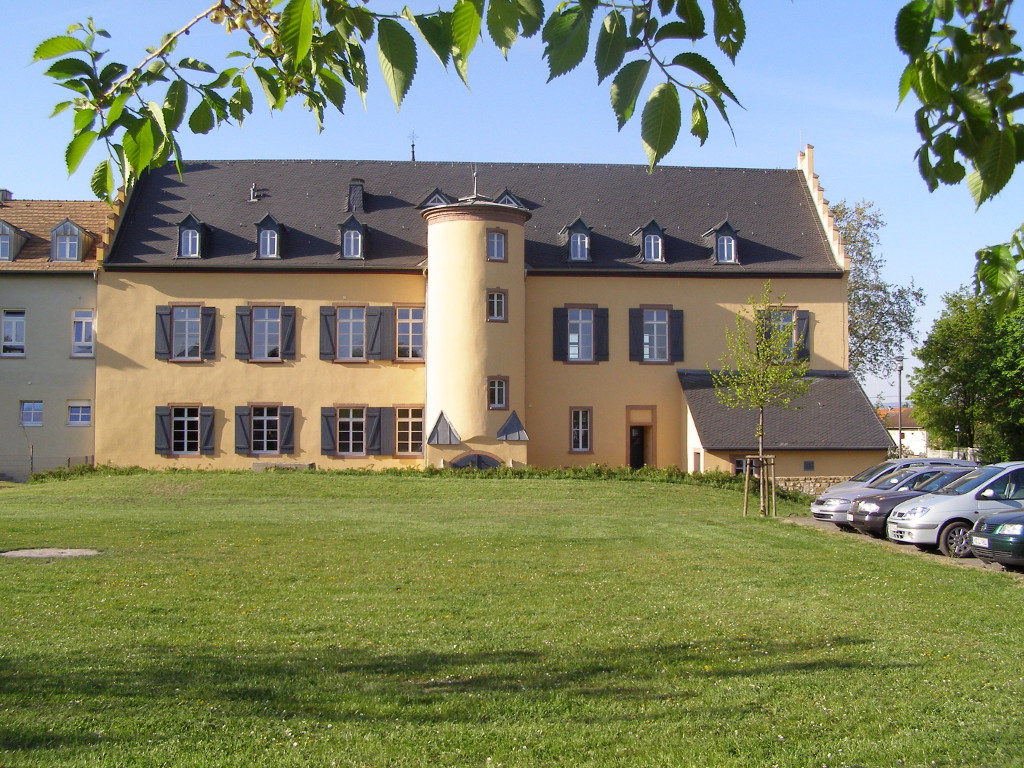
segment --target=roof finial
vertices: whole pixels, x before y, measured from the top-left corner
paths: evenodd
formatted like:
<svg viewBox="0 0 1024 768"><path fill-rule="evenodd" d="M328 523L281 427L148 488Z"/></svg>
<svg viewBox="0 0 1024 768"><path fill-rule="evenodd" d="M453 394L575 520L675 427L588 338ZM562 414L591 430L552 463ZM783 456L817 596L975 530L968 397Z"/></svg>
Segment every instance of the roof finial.
<svg viewBox="0 0 1024 768"><path fill-rule="evenodd" d="M411 162L416 162L415 147L415 141L417 137L414 129L409 137L411 142Z"/></svg>
<svg viewBox="0 0 1024 768"><path fill-rule="evenodd" d="M476 165L474 162L472 175L473 177L473 196L475 199L478 195L477 180L478 177Z"/></svg>

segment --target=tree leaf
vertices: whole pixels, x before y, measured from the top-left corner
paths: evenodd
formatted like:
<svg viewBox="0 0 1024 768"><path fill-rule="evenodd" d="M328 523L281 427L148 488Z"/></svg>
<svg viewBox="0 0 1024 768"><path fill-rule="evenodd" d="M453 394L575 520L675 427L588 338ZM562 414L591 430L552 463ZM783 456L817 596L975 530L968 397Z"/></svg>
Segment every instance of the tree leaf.
<svg viewBox="0 0 1024 768"><path fill-rule="evenodd" d="M159 136L154 135L154 143L162 142L163 138L169 134L162 107L155 102L149 101L146 106L147 110L151 116L155 125L158 129L160 134Z"/></svg>
<svg viewBox="0 0 1024 768"><path fill-rule="evenodd" d="M417 64L417 57L415 41L406 29L398 22L388 18L379 19L377 35L379 59L382 73L396 107L400 107L413 79Z"/></svg>
<svg viewBox="0 0 1024 768"><path fill-rule="evenodd" d="M738 0L713 0L714 20L713 26L717 47L734 62L736 57L744 42L746 32L744 16Z"/></svg>
<svg viewBox="0 0 1024 768"><path fill-rule="evenodd" d="M468 87L468 59L479 38L482 21L482 3L477 0L457 0L452 13L452 57L459 76Z"/></svg>
<svg viewBox="0 0 1024 768"><path fill-rule="evenodd" d="M688 33L687 38L697 40L706 36L706 28L705 17L699 4L698 0L678 0L676 7L676 15L688 29Z"/></svg>
<svg viewBox="0 0 1024 768"><path fill-rule="evenodd" d="M58 102L60 103L55 105L50 117L54 117L60 114L73 104L71 101Z"/></svg>
<svg viewBox="0 0 1024 768"><path fill-rule="evenodd" d="M988 96L976 88L965 87L952 90L950 94L954 102L965 112L976 119L987 123L992 117L993 112L991 103Z"/></svg>
<svg viewBox="0 0 1024 768"><path fill-rule="evenodd" d="M241 123L244 119L246 114L251 114L253 107L253 97L244 76L238 74L233 82L236 88L235 92L229 100L228 110L232 117L237 123Z"/></svg>
<svg viewBox="0 0 1024 768"><path fill-rule="evenodd" d="M318 80L322 91L324 95L335 107L339 113L343 113L346 91L343 81L335 73L328 69L322 68L318 74Z"/></svg>
<svg viewBox="0 0 1024 768"><path fill-rule="evenodd" d="M69 176L75 172L87 153L94 143L98 134L92 131L82 131L75 136L67 146L65 154L65 158Z"/></svg>
<svg viewBox="0 0 1024 768"><path fill-rule="evenodd" d="M209 102L204 98L192 112L189 118L189 127L192 132L198 134L205 134L210 132L214 126L214 115L213 110Z"/></svg>
<svg viewBox="0 0 1024 768"><path fill-rule="evenodd" d="M519 13L519 20L522 36L526 38L532 37L541 29L544 19L544 9L542 0L515 0Z"/></svg>
<svg viewBox="0 0 1024 768"><path fill-rule="evenodd" d="M672 64L686 68L695 73L714 86L735 103L739 104L738 100L712 63L702 55L692 52L686 52L678 55L672 60Z"/></svg>
<svg viewBox="0 0 1024 768"><path fill-rule="evenodd" d="M644 107L641 126L641 139L648 158L650 171L669 152L676 142L681 125L681 111L678 92L674 84L662 83L654 88Z"/></svg>
<svg viewBox="0 0 1024 768"><path fill-rule="evenodd" d="M619 131L633 115L636 103L650 69L650 60L644 59L628 63L620 69L613 80L611 88L611 104L618 121Z"/></svg>
<svg viewBox="0 0 1024 768"><path fill-rule="evenodd" d="M86 62L76 58L64 58L55 62L46 70L45 74L56 79L66 79L74 77L81 77L92 78L94 75L94 69Z"/></svg>
<svg viewBox="0 0 1024 768"><path fill-rule="evenodd" d="M84 107L76 110L73 121L73 132L77 134L92 127L95 121L97 114L95 110L90 107Z"/></svg>
<svg viewBox="0 0 1024 768"><path fill-rule="evenodd" d="M513 0L490 0L487 7L487 28L492 40L506 59L510 48L518 36L518 12Z"/></svg>
<svg viewBox="0 0 1024 768"><path fill-rule="evenodd" d="M153 129L153 123L151 119L142 119L136 131L129 131L124 134L122 142L126 161L135 174L140 174L150 166L153 159L155 145Z"/></svg>
<svg viewBox="0 0 1024 768"><path fill-rule="evenodd" d="M1021 276L1018 263L1008 243L977 250L976 256L975 282L978 289L993 298L998 312L1004 313L1013 309L1019 304L1019 295L1021 287Z"/></svg>
<svg viewBox="0 0 1024 768"><path fill-rule="evenodd" d="M291 65L293 69L297 68L297 63L303 60L308 56L311 46L313 33L314 11L312 0L289 0L281 14L279 26L280 38L285 55L291 59Z"/></svg>
<svg viewBox="0 0 1024 768"><path fill-rule="evenodd" d="M83 42L77 38L69 36L58 36L46 40L38 45L35 50L33 56L33 62L47 59L56 58L65 54L77 51L87 51L88 47Z"/></svg>
<svg viewBox="0 0 1024 768"><path fill-rule="evenodd" d="M544 57L548 59L549 71L548 82L574 69L585 57L589 44L590 25L592 16L588 10L580 6L568 6L553 13L544 26L542 37L545 43Z"/></svg>
<svg viewBox="0 0 1024 768"><path fill-rule="evenodd" d="M699 97L695 97L693 106L691 112L691 134L699 139L702 147L709 135L709 129L708 122L704 105Z"/></svg>
<svg viewBox="0 0 1024 768"><path fill-rule="evenodd" d="M895 24L895 34L897 45L905 54L912 58L916 57L923 53L929 42L931 35L934 17L932 4L926 0L912 0L898 12Z"/></svg>
<svg viewBox="0 0 1024 768"><path fill-rule="evenodd" d="M602 82L620 67L624 58L627 44L626 23L624 18L619 11L613 10L605 17L598 35L595 52L595 63L598 75L598 83Z"/></svg>
<svg viewBox="0 0 1024 768"><path fill-rule="evenodd" d="M1012 129L990 133L982 142L976 162L976 168L981 184L969 184L978 206L1000 192L1012 177L1016 164L1016 148Z"/></svg>
<svg viewBox="0 0 1024 768"><path fill-rule="evenodd" d="M114 190L114 181L109 158L105 158L97 166L94 170L90 182L90 187L94 195L98 198L109 202L112 198Z"/></svg>
<svg viewBox="0 0 1024 768"><path fill-rule="evenodd" d="M284 103L284 94L274 72L262 67L254 66L255 71L263 89L270 109L283 109Z"/></svg>
<svg viewBox="0 0 1024 768"><path fill-rule="evenodd" d="M187 86L185 82L180 80L175 80L169 86L163 102L164 122L169 134L177 130L182 121L187 104Z"/></svg>
<svg viewBox="0 0 1024 768"><path fill-rule="evenodd" d="M403 11L403 16L410 21L439 60L446 69L451 58L452 41L451 24L451 14L442 12L432 15L415 15L406 7Z"/></svg>
<svg viewBox="0 0 1024 768"><path fill-rule="evenodd" d="M188 57L181 60L178 65L178 68L186 69L208 73L212 73L216 71L211 65L197 59L190 57Z"/></svg>

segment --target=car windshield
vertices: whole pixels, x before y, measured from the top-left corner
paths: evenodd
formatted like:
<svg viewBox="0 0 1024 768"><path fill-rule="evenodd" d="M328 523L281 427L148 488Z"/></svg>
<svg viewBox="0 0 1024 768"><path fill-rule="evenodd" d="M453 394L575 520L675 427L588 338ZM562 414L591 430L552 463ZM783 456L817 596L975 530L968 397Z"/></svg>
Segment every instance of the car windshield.
<svg viewBox="0 0 1024 768"><path fill-rule="evenodd" d="M886 474L869 483L868 487L873 488L893 488L899 485L903 480L915 474L919 470L901 469Z"/></svg>
<svg viewBox="0 0 1024 768"><path fill-rule="evenodd" d="M849 482L866 482L877 476L882 471L887 468L891 467L890 462L883 462L864 470L851 478Z"/></svg>
<svg viewBox="0 0 1024 768"><path fill-rule="evenodd" d="M971 492L986 482L1004 471L1005 467L991 466L986 466L971 471L962 477L938 491L938 493L950 495L959 495Z"/></svg>
<svg viewBox="0 0 1024 768"><path fill-rule="evenodd" d="M916 476L910 479L911 480L902 487L907 490L919 490L930 484L937 476L941 476L942 473L933 470L921 472Z"/></svg>
<svg viewBox="0 0 1024 768"><path fill-rule="evenodd" d="M922 490L926 492L935 492L952 482L963 475L966 474L967 470L963 470L958 472L947 472L941 473L922 486L919 486L918 490Z"/></svg>

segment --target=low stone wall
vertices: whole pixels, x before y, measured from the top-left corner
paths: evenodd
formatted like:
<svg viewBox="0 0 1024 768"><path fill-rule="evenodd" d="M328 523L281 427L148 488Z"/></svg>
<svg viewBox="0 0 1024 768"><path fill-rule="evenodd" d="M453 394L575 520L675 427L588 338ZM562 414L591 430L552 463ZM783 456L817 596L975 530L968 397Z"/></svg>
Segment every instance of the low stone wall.
<svg viewBox="0 0 1024 768"><path fill-rule="evenodd" d="M776 482L779 487L787 490L796 491L815 496L831 486L849 479L845 476L816 476L812 477L777 477Z"/></svg>

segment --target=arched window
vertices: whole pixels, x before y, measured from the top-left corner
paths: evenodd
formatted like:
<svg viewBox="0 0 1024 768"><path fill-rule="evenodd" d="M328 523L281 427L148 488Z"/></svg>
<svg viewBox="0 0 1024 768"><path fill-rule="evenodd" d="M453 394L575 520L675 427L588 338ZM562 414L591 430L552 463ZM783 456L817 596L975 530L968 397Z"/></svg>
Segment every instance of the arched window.
<svg viewBox="0 0 1024 768"><path fill-rule="evenodd" d="M660 262L664 261L662 249L662 236L657 234L648 234L644 236L644 248L643 250L645 262Z"/></svg>
<svg viewBox="0 0 1024 768"><path fill-rule="evenodd" d="M274 229L265 228L261 230L259 234L259 241L258 258L279 258L278 243L278 232Z"/></svg>
<svg viewBox="0 0 1024 768"><path fill-rule="evenodd" d="M362 258L362 233L354 229L349 229L344 232L343 241L343 258Z"/></svg>
<svg viewBox="0 0 1024 768"><path fill-rule="evenodd" d="M718 236L716 249L717 259L718 263L736 263L735 242L735 238L730 235L723 234Z"/></svg>
<svg viewBox="0 0 1024 768"><path fill-rule="evenodd" d="M587 234L580 232L576 232L571 235L570 240L570 261L589 261L589 238Z"/></svg>
<svg viewBox="0 0 1024 768"><path fill-rule="evenodd" d="M200 250L199 246L200 238L198 229L190 228L182 228L180 234L179 257L184 258L198 258L200 254Z"/></svg>

